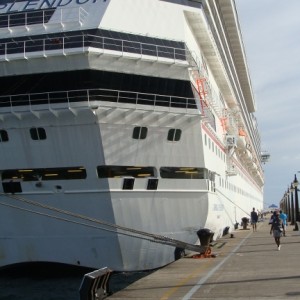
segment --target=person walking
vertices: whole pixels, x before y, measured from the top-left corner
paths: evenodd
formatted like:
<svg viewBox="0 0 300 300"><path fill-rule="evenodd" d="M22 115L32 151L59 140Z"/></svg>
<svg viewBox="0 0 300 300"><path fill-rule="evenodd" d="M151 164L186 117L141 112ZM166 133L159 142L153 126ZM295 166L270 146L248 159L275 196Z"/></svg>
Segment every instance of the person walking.
<svg viewBox="0 0 300 300"><path fill-rule="evenodd" d="M280 213L279 217L282 221L283 235L284 237L286 234L287 218L287 215L281 210L280 209Z"/></svg>
<svg viewBox="0 0 300 300"><path fill-rule="evenodd" d="M270 231L270 233L271 235L273 231L273 236L275 240L276 246L277 244L278 251L279 251L281 247L280 238L282 235L282 221L279 217L279 211L276 211L274 215L273 221L272 224Z"/></svg>
<svg viewBox="0 0 300 300"><path fill-rule="evenodd" d="M256 211L255 212L255 208L254 207L251 213L251 222L253 230L253 232L257 230L257 226L256 225L258 221L258 215Z"/></svg>
<svg viewBox="0 0 300 300"><path fill-rule="evenodd" d="M276 213L276 211L273 212L271 211L272 214L269 221L269 224L273 224L272 223Z"/></svg>

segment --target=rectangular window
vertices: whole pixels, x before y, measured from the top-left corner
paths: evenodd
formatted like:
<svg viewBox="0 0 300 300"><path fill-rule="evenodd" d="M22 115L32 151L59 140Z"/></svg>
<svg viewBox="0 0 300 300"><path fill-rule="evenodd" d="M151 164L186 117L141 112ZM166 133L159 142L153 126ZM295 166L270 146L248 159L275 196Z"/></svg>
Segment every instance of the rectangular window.
<svg viewBox="0 0 300 300"><path fill-rule="evenodd" d="M51 180L63 180L82 179L86 179L86 172L85 168L81 167L66 167L62 168L49 168L27 169L18 169L2 170L2 181L11 180L33 181L37 181L44 180L42 181Z"/></svg>
<svg viewBox="0 0 300 300"><path fill-rule="evenodd" d="M139 178L156 177L157 172L155 168L153 167L131 166L98 166L97 169L98 177L101 178L111 178L130 177Z"/></svg>
<svg viewBox="0 0 300 300"><path fill-rule="evenodd" d="M9 182L3 182L2 184L4 193L12 193L12 194L16 193L20 193L22 192L21 183L19 182L15 182L12 180Z"/></svg>
<svg viewBox="0 0 300 300"><path fill-rule="evenodd" d="M184 167L161 167L160 170L160 176L163 178L167 178L188 179L207 179L209 178L209 174L208 169L204 168Z"/></svg>
<svg viewBox="0 0 300 300"><path fill-rule="evenodd" d="M148 182L147 186L147 190L157 190L158 183L158 179L156 178L151 178L153 179L149 179Z"/></svg>
<svg viewBox="0 0 300 300"><path fill-rule="evenodd" d="M123 185L123 190L133 190L134 184L135 179L133 178L124 178Z"/></svg>

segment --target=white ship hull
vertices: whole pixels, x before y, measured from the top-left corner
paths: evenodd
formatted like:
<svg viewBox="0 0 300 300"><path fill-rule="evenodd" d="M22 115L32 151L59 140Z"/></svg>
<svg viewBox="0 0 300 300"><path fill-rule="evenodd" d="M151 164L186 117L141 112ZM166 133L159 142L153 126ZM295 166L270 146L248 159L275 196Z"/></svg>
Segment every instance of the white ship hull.
<svg viewBox="0 0 300 300"><path fill-rule="evenodd" d="M214 1L209 1L203 6L198 2L172 3L165 1L129 0L111 1L87 1L81 5L71 1L63 6L43 7L33 3L29 12L40 12L42 17L32 16L25 9L27 1L0 6L0 13L6 25L0 28L0 38L3 46L0 50L0 81L1 85L0 110L1 127L0 134L1 167L0 204L0 267L29 262L53 262L95 268L108 267L114 270L148 270L168 264L175 259L177 248L162 242L163 237L194 244L199 243L196 231L206 227L214 233L214 239L220 238L226 228L230 230L254 208L263 209L263 173L261 167L259 137L253 116L254 104L245 61L239 66L227 51L220 53L220 42L228 46L228 41L214 38L207 19L210 10L215 9ZM219 9L230 9L230 14L221 22L226 30L226 20L234 20L234 1L225 0ZM244 58L238 30L231 38L241 47L234 55ZM238 139L241 127L248 134ZM14 16L23 16L17 23L13 23ZM229 142L228 137L234 137L237 141Z"/></svg>

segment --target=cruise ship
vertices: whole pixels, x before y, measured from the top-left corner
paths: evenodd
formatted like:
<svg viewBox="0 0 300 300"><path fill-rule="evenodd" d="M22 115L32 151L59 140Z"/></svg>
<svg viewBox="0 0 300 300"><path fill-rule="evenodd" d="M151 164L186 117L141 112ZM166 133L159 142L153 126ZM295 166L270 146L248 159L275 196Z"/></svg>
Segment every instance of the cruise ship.
<svg viewBox="0 0 300 300"><path fill-rule="evenodd" d="M173 261L185 251L180 242L199 246L197 232L201 229L210 230L215 241L225 233L235 230L243 217L248 217L252 209L262 210L264 178L258 126L254 113L256 109L236 7L234 0L15 0L2 0L0 6L0 166L0 267L33 262L57 263L92 268L107 267L116 271L132 271L155 269Z"/></svg>

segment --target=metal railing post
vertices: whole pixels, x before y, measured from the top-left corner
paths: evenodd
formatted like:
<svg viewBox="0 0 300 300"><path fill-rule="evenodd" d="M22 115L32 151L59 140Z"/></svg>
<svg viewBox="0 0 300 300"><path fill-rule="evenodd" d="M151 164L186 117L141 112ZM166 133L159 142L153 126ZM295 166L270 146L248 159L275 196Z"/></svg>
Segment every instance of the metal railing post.
<svg viewBox="0 0 300 300"><path fill-rule="evenodd" d="M87 94L88 107L90 107L90 96L89 89L86 90Z"/></svg>
<svg viewBox="0 0 300 300"><path fill-rule="evenodd" d="M7 55L7 43L5 43L5 60L8 60Z"/></svg>
<svg viewBox="0 0 300 300"><path fill-rule="evenodd" d="M138 93L136 93L136 107L138 103Z"/></svg>
<svg viewBox="0 0 300 300"><path fill-rule="evenodd" d="M50 97L49 91L47 94L48 106L50 111L51 110Z"/></svg>
<svg viewBox="0 0 300 300"><path fill-rule="evenodd" d="M62 37L62 45L63 49L61 50L63 50L63 54L66 55L65 50L65 37Z"/></svg>
<svg viewBox="0 0 300 300"><path fill-rule="evenodd" d="M117 103L119 103L120 95L120 91L118 91L117 98Z"/></svg>
<svg viewBox="0 0 300 300"><path fill-rule="evenodd" d="M43 39L43 56L46 56L46 50L45 47L46 49L45 45L46 47L45 39Z"/></svg>
<svg viewBox="0 0 300 300"><path fill-rule="evenodd" d="M26 58L26 41L24 41L23 44L23 57Z"/></svg>

